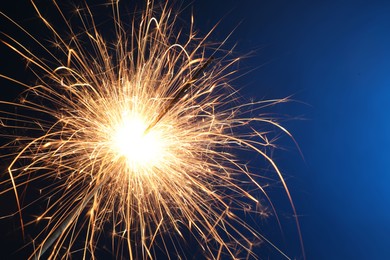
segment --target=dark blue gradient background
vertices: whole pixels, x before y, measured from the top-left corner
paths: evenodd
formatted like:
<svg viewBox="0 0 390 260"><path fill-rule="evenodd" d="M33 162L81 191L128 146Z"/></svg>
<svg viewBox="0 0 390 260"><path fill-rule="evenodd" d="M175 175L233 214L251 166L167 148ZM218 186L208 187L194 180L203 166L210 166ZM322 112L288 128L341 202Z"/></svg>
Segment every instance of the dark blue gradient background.
<svg viewBox="0 0 390 260"><path fill-rule="evenodd" d="M273 98L295 94L294 98L309 105L286 107L284 112L308 119L287 122L287 127L293 133L303 152L306 163L288 152L279 153L276 159L282 166L282 170L292 177L289 182L299 214L308 259L390 259L390 192L389 188L390 100L390 1L272 1L219 1L210 5L196 3L199 18L204 17L212 23L219 19L218 15L229 13L221 25L226 32L238 22L243 21L232 37L238 40L238 48L243 51L263 46L256 56L250 59L250 65L257 66L264 63L263 67L248 75L242 80L247 84L242 93L249 96Z"/></svg>
<svg viewBox="0 0 390 260"><path fill-rule="evenodd" d="M245 98L258 100L291 96L298 101L276 107L274 112L288 116L292 119L282 124L292 132L302 151L305 159L301 158L293 143L287 138L281 138L278 143L286 151L276 151L276 161L285 175L299 215L307 259L390 259L390 173L389 169L390 155L390 1L306 1L222 0L212 1L196 0L192 3L183 2L182 6L191 5L182 14L194 13L196 28L203 34L207 33L218 21L222 19L211 39L220 42L238 25L225 48L237 43L236 55L244 55L256 49L252 55L240 64L244 72L253 68L257 69L233 82L234 86L242 89L241 94ZM294 226L284 225L287 240L278 244L291 257L301 259L298 239ZM16 3L7 0L0 9L5 12L14 12ZM22 61L14 56L5 53L6 49L2 47L0 57L13 57L16 63ZM272 193L274 199L284 195L281 189ZM271 254L270 259L279 259L280 255ZM291 217L291 213L281 215L282 219ZM7 86L1 85L1 91L5 93ZM35 14L25 12L31 17Z"/></svg>

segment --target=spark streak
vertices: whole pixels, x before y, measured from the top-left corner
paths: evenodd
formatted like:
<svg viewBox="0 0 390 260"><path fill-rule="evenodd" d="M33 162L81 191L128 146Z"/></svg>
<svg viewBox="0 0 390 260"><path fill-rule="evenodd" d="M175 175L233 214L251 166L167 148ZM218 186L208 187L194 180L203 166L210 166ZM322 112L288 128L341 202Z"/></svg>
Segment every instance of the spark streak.
<svg viewBox="0 0 390 260"><path fill-rule="evenodd" d="M287 259L288 257L236 213L255 207L257 213L262 206L257 193L261 192L273 209L273 205L264 188L259 182L261 174L251 172L237 155L239 150L250 150L262 156L273 168L284 188L296 217L295 208L283 176L267 152L267 147L271 145L266 132L258 131L253 125L268 124L291 136L287 131L270 118L250 116L263 107L287 101L283 99L240 104L235 91L229 84L229 77L236 72L231 68L239 59L229 59L228 54L220 50L221 45L206 44L214 28L203 38L197 37L192 22L188 33L176 27L178 17L167 4L156 7L153 1L148 1L141 17L128 26L122 22L118 1L111 4L116 39L111 44L104 40L90 7L78 8L76 14L82 27L80 31L73 27L56 1L52 1L67 28L69 37L64 37L41 13L37 5L32 3L40 19L52 34L55 51L51 49L6 15L0 14L21 30L46 53L44 60L10 35L4 34L3 43L27 61L37 78L38 83L32 86L1 74L0 76L26 88L25 96L20 103L0 101L4 105L16 107L22 112L16 113L1 111L0 120L2 128L24 129L27 135L17 137L2 149L17 149L16 153L7 155L12 160L8 168L9 180L0 184L5 188L0 194L11 191L15 193L22 229L32 224L46 221L42 230L33 241L36 246L30 258L70 258L78 249L83 240L82 253L83 258L93 258L100 236L106 232L107 224L111 225L113 250L118 257L126 256L132 259L155 258L157 250L165 251L168 256L186 255L179 241L185 240L184 230L188 230L209 258L253 256L254 241L267 241ZM47 202L47 206L34 221L25 223L23 213L26 208L38 203L23 205L24 188L37 182L45 185L40 200ZM168 247L175 249L170 253Z"/></svg>

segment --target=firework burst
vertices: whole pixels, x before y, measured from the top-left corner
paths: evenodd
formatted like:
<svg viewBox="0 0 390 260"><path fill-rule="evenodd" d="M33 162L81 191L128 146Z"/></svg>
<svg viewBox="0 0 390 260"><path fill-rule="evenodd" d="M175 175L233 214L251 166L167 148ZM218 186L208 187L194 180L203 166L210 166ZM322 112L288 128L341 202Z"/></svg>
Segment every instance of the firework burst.
<svg viewBox="0 0 390 260"><path fill-rule="evenodd" d="M58 4L52 1L68 32L66 37L42 16L39 7L32 3L40 19L53 35L52 50L3 13L4 17L20 29L43 50L50 62L39 57L10 35L4 35L2 42L27 61L37 78L38 83L32 86L1 74L1 76L25 87L26 91L20 101L15 103L0 101L3 104L18 108L18 114L3 110L0 117L3 128L22 129L28 134L18 135L2 149L16 149L16 153L6 154L11 160L8 169L9 179L2 183L3 193L14 191L22 228L38 223L43 227L33 240L34 249L30 258L70 258L80 247L84 258L93 257L100 237L108 228L112 237L112 248L118 258L124 256L134 259L155 257L157 248L170 256L185 255L180 242L185 239L185 230L189 231L207 257L217 259L227 255L233 258L243 254L254 257L252 250L255 242L266 239L235 213L249 209L258 213L263 209L258 196L259 190L273 208L271 201L259 182L260 175L250 171L237 156L237 150L250 150L262 156L272 166L283 186L295 211L285 182L279 170L266 151L266 147L272 146L265 133L252 126L259 123L272 125L289 135L287 131L268 117L252 117L256 110L286 100L275 100L240 104L236 94L229 84L229 78L234 72L232 67L239 59L228 59L228 52L219 51L220 45L206 44L209 35L197 38L192 20L187 33L177 29L177 16L167 4L156 7L153 1L146 4L145 11L128 26L121 21L118 2L111 3L115 40L107 42L99 31L90 7L77 8L74 14L82 26L82 30L74 28ZM43 184L38 202L24 204L22 199L28 196L27 187L34 183ZM29 207L40 203L46 205L32 221L24 221L23 212Z"/></svg>

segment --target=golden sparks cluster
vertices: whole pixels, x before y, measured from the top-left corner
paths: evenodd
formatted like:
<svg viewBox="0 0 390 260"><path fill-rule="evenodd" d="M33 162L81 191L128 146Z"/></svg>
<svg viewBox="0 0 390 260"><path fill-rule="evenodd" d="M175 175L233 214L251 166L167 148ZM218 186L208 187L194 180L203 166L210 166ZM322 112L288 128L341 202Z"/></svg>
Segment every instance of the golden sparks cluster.
<svg viewBox="0 0 390 260"><path fill-rule="evenodd" d="M27 134L17 136L2 148L16 148L16 154L8 154L11 160L8 170L9 178L0 185L5 188L1 193L13 191L16 197L22 228L39 223L43 228L32 241L34 248L30 258L70 258L73 254L82 252L84 258L94 257L99 239L104 232L112 234L112 248L117 257L155 259L157 251L165 252L169 257L185 256L181 241L186 239L186 232L191 234L207 258L218 259L227 256L233 258L242 255L253 256L253 247L257 242L266 240L256 229L247 224L236 212L248 210L260 213L262 209L259 193L273 206L259 180L260 174L251 172L246 166L246 162L237 158L237 150L250 150L262 156L271 165L286 191L295 212L286 184L278 168L266 152L265 147L272 146L265 133L255 129L252 124L269 124L290 135L287 131L269 118L252 116L262 107L285 101L284 99L241 104L229 83L229 78L234 72L231 66L239 60L229 58L229 52L219 50L221 46L207 43L210 33L198 38L193 28L193 17L187 31L176 27L178 16L167 4L159 5L150 0L145 3L144 11L128 25L122 22L118 1L108 4L112 11L112 29L115 33L115 40L108 42L99 31L91 8L87 5L77 8L73 16L78 18L78 28L72 25L57 2L52 2L67 29L66 34L57 30L41 13L40 8L32 2L40 19L52 34L52 47L42 42L5 14L0 14L28 36L45 54L43 59L10 35L3 35L1 42L25 59L37 77L37 84L30 85L4 75L0 76L27 88L20 102L0 102L27 112L13 113L2 110L0 118L4 129L22 127ZM22 204L22 197L28 196L25 188L35 182L44 183L38 202L26 205ZM33 221L25 223L24 209L38 203L45 205Z"/></svg>

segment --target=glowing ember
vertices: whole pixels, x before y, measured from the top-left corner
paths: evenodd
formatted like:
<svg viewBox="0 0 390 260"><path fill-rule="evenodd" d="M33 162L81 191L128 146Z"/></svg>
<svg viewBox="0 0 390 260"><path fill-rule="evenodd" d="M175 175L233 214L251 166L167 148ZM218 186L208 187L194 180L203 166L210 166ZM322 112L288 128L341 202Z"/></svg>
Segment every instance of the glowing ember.
<svg viewBox="0 0 390 260"><path fill-rule="evenodd" d="M113 148L122 156L126 157L128 164L132 166L135 171L140 167L152 167L163 159L164 147L162 135L157 131L151 131L145 132L148 126L145 121L141 116L136 114L124 113L122 120L118 125L114 127L113 142Z"/></svg>

